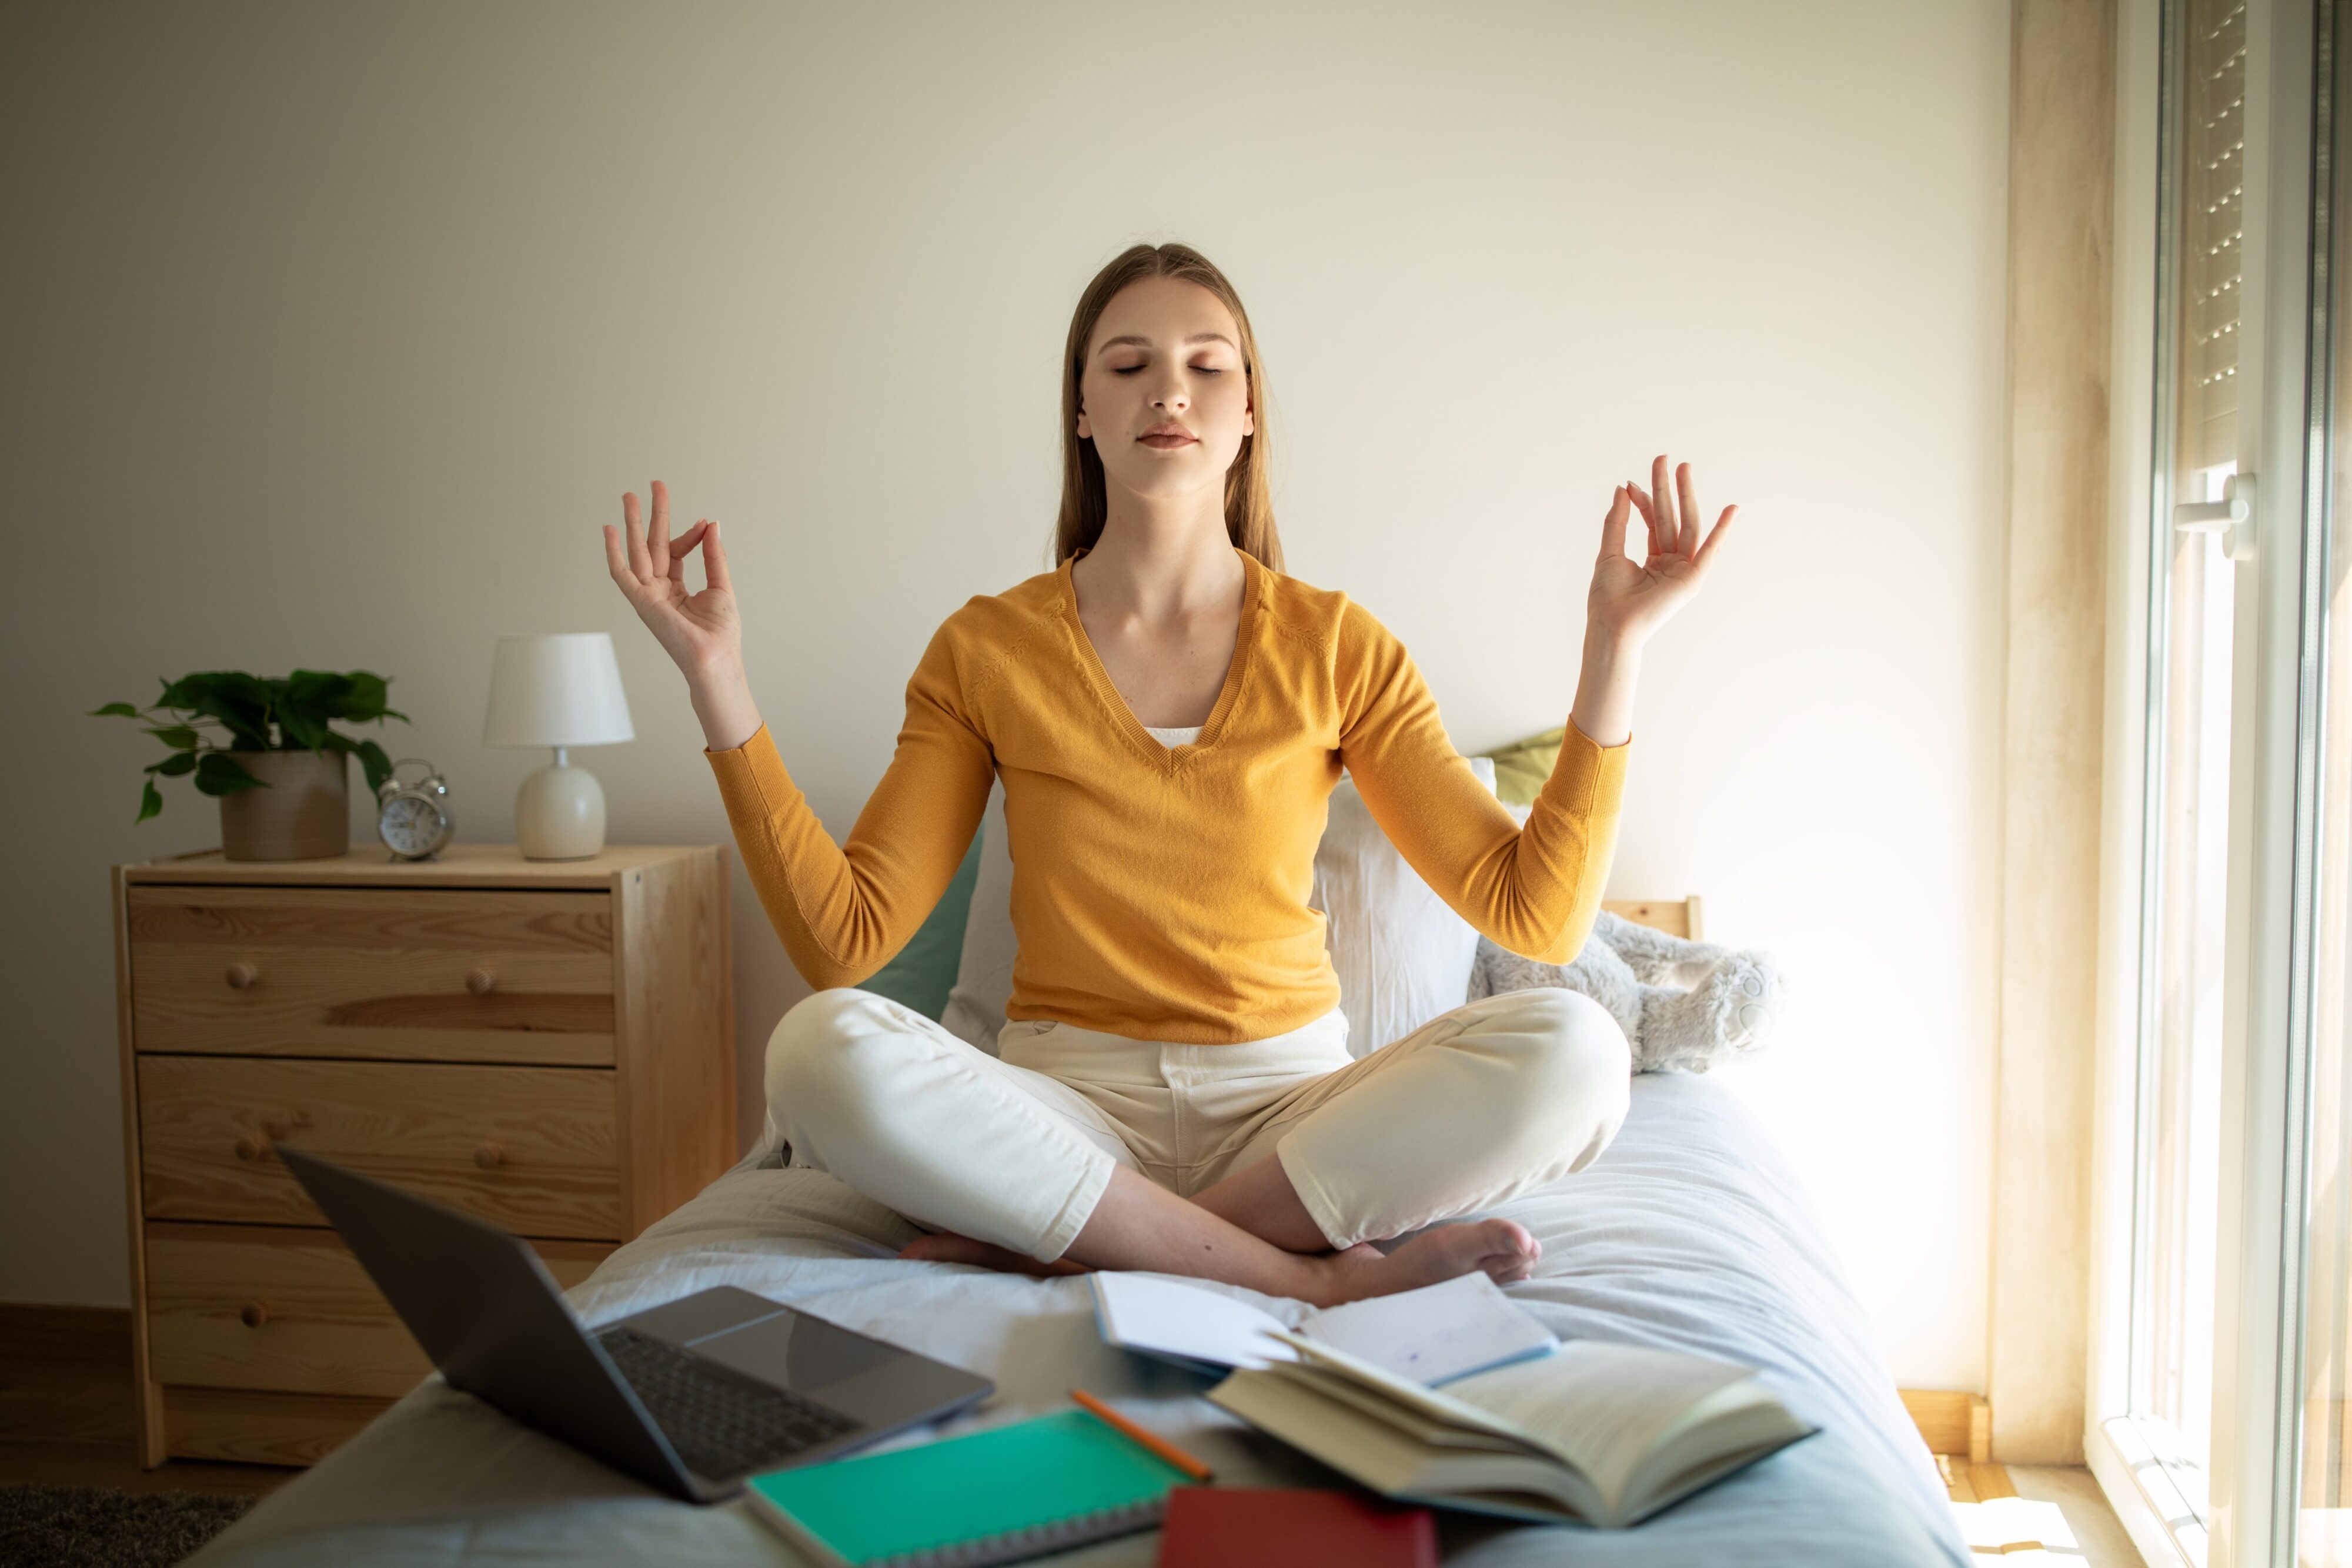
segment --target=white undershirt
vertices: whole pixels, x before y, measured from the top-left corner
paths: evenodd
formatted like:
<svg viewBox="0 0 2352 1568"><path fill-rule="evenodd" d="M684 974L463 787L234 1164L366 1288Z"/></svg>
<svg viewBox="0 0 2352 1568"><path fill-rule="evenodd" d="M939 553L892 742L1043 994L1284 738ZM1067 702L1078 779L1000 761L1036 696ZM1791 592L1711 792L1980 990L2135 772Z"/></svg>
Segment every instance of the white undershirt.
<svg viewBox="0 0 2352 1568"><path fill-rule="evenodd" d="M1196 743L1202 727L1146 727L1147 732L1165 747L1171 749Z"/></svg>

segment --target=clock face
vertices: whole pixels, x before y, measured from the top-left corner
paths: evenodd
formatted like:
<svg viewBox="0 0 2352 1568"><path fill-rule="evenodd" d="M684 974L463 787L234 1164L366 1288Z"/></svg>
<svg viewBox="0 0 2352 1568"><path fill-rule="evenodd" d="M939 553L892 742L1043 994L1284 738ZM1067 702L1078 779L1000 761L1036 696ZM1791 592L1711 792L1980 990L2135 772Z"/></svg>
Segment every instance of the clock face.
<svg viewBox="0 0 2352 1568"><path fill-rule="evenodd" d="M420 857L432 853L438 847L446 825L446 815L432 800L415 795L396 796L380 810L379 835L393 852L403 856Z"/></svg>

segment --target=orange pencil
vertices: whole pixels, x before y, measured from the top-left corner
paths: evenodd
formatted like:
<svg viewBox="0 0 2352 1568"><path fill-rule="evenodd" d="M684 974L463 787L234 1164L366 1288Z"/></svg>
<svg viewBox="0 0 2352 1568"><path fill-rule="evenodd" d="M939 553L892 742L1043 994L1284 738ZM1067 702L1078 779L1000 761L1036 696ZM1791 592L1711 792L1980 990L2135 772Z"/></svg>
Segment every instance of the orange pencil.
<svg viewBox="0 0 2352 1568"><path fill-rule="evenodd" d="M1213 1479L1211 1468L1197 1458L1118 1413L1098 1398L1082 1390L1073 1389L1070 1396L1076 1403L1127 1437L1199 1482L1205 1483Z"/></svg>

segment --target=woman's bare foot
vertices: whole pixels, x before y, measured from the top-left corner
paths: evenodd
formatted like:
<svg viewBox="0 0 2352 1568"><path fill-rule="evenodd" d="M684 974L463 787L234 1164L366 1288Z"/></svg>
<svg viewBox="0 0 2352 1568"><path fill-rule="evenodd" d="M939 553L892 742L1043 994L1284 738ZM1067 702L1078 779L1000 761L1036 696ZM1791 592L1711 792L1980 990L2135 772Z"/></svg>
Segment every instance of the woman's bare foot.
<svg viewBox="0 0 2352 1568"><path fill-rule="evenodd" d="M1090 1271L1085 1266L1063 1258L1048 1264L1013 1250L948 1231L923 1236L900 1250L899 1259L971 1264L1001 1271L1025 1274L1041 1278L1056 1277Z"/></svg>
<svg viewBox="0 0 2352 1568"><path fill-rule="evenodd" d="M1322 1306L1416 1289L1480 1270L1502 1284L1529 1279L1542 1249L1528 1231L1517 1222L1496 1218L1435 1226L1386 1255L1368 1243L1317 1258L1304 1259L1318 1277L1317 1292L1304 1297Z"/></svg>

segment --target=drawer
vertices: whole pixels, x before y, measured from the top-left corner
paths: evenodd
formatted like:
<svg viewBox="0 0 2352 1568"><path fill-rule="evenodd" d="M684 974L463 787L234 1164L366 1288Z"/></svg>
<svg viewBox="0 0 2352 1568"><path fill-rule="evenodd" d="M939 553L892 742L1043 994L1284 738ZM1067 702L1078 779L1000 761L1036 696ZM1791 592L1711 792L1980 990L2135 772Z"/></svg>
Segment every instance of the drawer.
<svg viewBox="0 0 2352 1568"><path fill-rule="evenodd" d="M603 893L139 886L127 890L134 1043L138 1051L599 1065L614 1061L614 969L611 898Z"/></svg>
<svg viewBox="0 0 2352 1568"><path fill-rule="evenodd" d="M167 1385L389 1397L404 1394L431 1369L429 1362L341 1239L329 1229L159 1223L146 1228L146 1282L152 1376ZM557 1282L568 1287L583 1281L613 1249L607 1242L543 1241L533 1244Z"/></svg>
<svg viewBox="0 0 2352 1568"><path fill-rule="evenodd" d="M624 1238L614 1074L607 1070L144 1055L136 1060L144 1212L150 1218L318 1226L324 1220L268 1145L275 1137L529 1236L618 1240Z"/></svg>
<svg viewBox="0 0 2352 1568"><path fill-rule="evenodd" d="M373 1396L326 1396L265 1391L159 1386L163 1448L154 1457L285 1466L312 1466L355 1436L391 1406L392 1400Z"/></svg>

